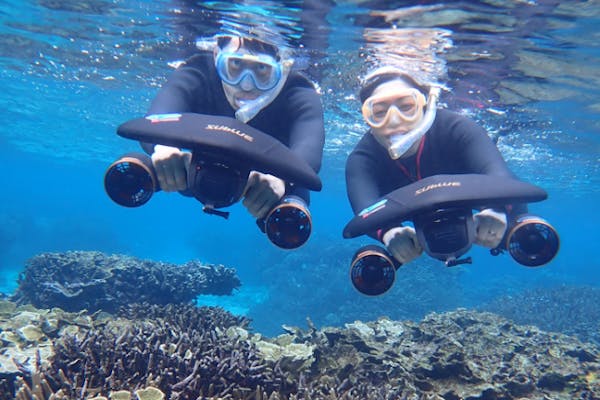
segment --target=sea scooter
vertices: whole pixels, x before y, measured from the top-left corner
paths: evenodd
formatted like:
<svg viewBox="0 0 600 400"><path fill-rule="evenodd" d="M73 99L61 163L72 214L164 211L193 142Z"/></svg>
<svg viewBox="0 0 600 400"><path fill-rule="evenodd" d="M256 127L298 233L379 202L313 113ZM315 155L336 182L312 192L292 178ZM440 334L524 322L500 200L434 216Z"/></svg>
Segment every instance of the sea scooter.
<svg viewBox="0 0 600 400"><path fill-rule="evenodd" d="M128 121L118 127L117 132L120 136L138 141L166 145L190 150L192 155L187 177L188 189L179 193L196 198L203 206L203 212L228 218L229 213L221 209L240 201L251 170L276 176L292 185L297 185L315 191L320 191L322 187L320 179L311 167L278 140L233 118L192 113L150 115ZM108 196L119 205L127 207L138 207L144 204L160 189L151 158L143 153L127 153L110 165L105 174L104 185ZM257 220L258 226L276 246L286 249L296 248L308 241L312 228L312 219L304 200L297 196L287 195L264 218Z"/></svg>
<svg viewBox="0 0 600 400"><path fill-rule="evenodd" d="M473 209L498 207L504 209L506 205L541 201L547 199L547 193L537 186L511 178L476 174L461 174L457 175L438 175L429 177L393 191L374 204L364 209L347 224L343 232L344 238L351 238L399 226L408 220L413 223L419 242L428 255L443 262L449 267L472 262L471 257L461 258L472 246L475 234L472 215ZM507 250L515 261L529 267L541 266L551 261L559 250L559 238L555 229L545 219L529 214L523 214L510 219L506 233L498 247L490 251L492 255L498 255ZM372 296L383 294L393 286L396 271L401 265L385 248L375 245L368 245L360 248L354 255L351 263L350 274L353 285L361 293Z"/></svg>

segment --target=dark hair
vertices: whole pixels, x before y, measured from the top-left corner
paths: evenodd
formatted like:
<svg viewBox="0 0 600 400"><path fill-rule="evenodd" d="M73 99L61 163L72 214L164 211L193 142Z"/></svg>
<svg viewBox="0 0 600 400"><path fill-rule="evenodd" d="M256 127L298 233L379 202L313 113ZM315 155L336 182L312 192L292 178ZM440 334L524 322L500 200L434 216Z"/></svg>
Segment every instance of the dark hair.
<svg viewBox="0 0 600 400"><path fill-rule="evenodd" d="M278 62L280 58L277 46L270 44L257 39L251 38L239 37L240 41L239 48L243 47L249 50L250 52L255 53L267 54L273 56ZM226 46L231 42L232 38L231 36L219 36L217 39L217 44L220 49L224 48Z"/></svg>
<svg viewBox="0 0 600 400"><path fill-rule="evenodd" d="M418 81L408 74L400 72L394 72L390 71L373 77L363 83L359 93L359 97L362 104L365 100L370 97L374 90L379 86L384 83L395 80L400 80L417 89L424 94L427 95L429 88L425 85L420 84Z"/></svg>

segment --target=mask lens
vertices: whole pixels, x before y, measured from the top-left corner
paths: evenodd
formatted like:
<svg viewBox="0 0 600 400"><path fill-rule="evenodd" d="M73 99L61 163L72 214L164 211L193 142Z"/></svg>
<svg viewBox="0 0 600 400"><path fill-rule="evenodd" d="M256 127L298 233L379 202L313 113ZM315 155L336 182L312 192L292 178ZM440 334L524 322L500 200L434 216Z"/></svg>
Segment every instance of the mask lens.
<svg viewBox="0 0 600 400"><path fill-rule="evenodd" d="M363 105L363 115L367 123L373 127L378 128L382 127L388 123L392 112L395 112L402 121L408 123L416 121L420 117L425 101L424 96L416 89L409 89L390 95L378 95L368 98Z"/></svg>
<svg viewBox="0 0 600 400"><path fill-rule="evenodd" d="M370 105L370 118L373 124L382 124L386 118L390 107L390 104L384 101L376 101L378 102L373 101Z"/></svg>
<svg viewBox="0 0 600 400"><path fill-rule="evenodd" d="M265 55L256 56L247 54L227 53L220 53L217 58L217 71L221 79L226 83L230 85L238 85L241 81L247 77L251 79L257 89L262 90L269 90L276 86L281 76L281 65L272 57Z"/></svg>
<svg viewBox="0 0 600 400"><path fill-rule="evenodd" d="M394 102L393 105L400 113L406 120L410 120L414 119L417 113L418 107L417 97L413 94L413 95L401 97L397 98Z"/></svg>

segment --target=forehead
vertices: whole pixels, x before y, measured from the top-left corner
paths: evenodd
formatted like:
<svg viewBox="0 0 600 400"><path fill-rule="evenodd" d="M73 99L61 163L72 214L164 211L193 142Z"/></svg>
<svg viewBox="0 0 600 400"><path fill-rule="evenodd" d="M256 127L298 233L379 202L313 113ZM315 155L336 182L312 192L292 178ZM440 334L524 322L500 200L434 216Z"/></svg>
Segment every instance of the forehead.
<svg viewBox="0 0 600 400"><path fill-rule="evenodd" d="M233 36L230 39L227 43L222 49L225 50L232 50L237 49L241 47L241 39L238 37Z"/></svg>
<svg viewBox="0 0 600 400"><path fill-rule="evenodd" d="M391 94L398 91L403 91L410 88L414 88L410 84L399 78L389 81L385 82L377 86L374 90L372 94L373 95Z"/></svg>
<svg viewBox="0 0 600 400"><path fill-rule="evenodd" d="M234 36L230 40L227 44L223 46L221 50L228 52L233 52L247 54L261 54L273 56L262 44L254 40L246 40L242 38Z"/></svg>

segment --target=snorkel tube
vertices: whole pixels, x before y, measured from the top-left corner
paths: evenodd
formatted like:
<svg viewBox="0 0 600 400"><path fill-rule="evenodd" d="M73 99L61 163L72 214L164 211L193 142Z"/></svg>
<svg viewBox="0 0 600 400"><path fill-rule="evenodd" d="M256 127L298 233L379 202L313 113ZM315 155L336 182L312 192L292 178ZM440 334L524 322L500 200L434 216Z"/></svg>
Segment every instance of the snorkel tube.
<svg viewBox="0 0 600 400"><path fill-rule="evenodd" d="M389 138L388 152L390 157L395 160L399 158L409 150L413 144L423 137L425 133L429 130L435 119L437 107L437 103L440 93L440 87L432 87L429 91L426 111L421 122L411 131L405 134L393 136Z"/></svg>
<svg viewBox="0 0 600 400"><path fill-rule="evenodd" d="M259 112L270 104L279 94L283 88L287 80L289 74L294 63L293 59L287 58L281 61L282 69L281 78L275 87L265 92L255 99L244 103L235 113L235 118L241 122L246 123L256 116Z"/></svg>

